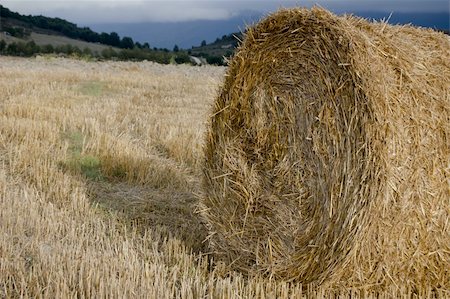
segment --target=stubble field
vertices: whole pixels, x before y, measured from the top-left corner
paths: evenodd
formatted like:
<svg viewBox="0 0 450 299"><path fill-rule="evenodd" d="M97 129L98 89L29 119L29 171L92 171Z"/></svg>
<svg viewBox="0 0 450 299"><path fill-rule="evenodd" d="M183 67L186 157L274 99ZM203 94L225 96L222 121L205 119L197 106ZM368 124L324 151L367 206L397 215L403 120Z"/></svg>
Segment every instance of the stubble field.
<svg viewBox="0 0 450 299"><path fill-rule="evenodd" d="M207 247L207 232L197 213L197 202L201 187L202 141L212 104L225 74L225 68L216 67L164 66L148 62L88 62L68 59L40 58L27 59L0 57L0 298L215 298L254 298L349 297L393 297L412 292L395 285L377 295L373 286L356 289L325 289L278 281L265 277L245 277L238 273L228 271L225 265L213 259ZM427 297L433 295L432 290L421 290L419 296Z"/></svg>

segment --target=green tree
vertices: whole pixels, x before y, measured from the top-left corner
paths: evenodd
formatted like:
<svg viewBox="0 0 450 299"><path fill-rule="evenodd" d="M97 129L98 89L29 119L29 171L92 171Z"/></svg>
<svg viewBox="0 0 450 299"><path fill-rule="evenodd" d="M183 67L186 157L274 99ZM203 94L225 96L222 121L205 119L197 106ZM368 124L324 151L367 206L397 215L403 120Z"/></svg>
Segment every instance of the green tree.
<svg viewBox="0 0 450 299"><path fill-rule="evenodd" d="M41 50L39 46L33 41L32 41L25 43L24 51L24 55L27 56L31 56L37 53L41 52Z"/></svg>
<svg viewBox="0 0 450 299"><path fill-rule="evenodd" d="M175 45L173 49L173 52L179 52L179 49L178 45Z"/></svg>
<svg viewBox="0 0 450 299"><path fill-rule="evenodd" d="M206 42L204 39L201 43L202 48L204 46L206 46Z"/></svg>
<svg viewBox="0 0 450 299"><path fill-rule="evenodd" d="M99 42L103 44L107 44L109 45L111 40L110 37L111 36L107 33L103 32L99 35Z"/></svg>
<svg viewBox="0 0 450 299"><path fill-rule="evenodd" d="M120 39L119 35L115 32L111 32L109 35L109 43L106 44L113 46L114 47L120 47L121 42Z"/></svg>
<svg viewBox="0 0 450 299"><path fill-rule="evenodd" d="M123 37L120 44L120 47L124 49L130 49L134 48L134 42L132 38L130 37Z"/></svg>

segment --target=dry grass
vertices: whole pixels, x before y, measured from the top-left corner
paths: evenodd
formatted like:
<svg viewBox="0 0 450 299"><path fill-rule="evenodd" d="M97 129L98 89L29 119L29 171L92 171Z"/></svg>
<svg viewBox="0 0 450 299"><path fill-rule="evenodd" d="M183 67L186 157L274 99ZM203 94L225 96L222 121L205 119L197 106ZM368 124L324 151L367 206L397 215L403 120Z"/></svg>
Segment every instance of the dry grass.
<svg viewBox="0 0 450 299"><path fill-rule="evenodd" d="M416 290L431 288L446 290L450 289L450 190L449 182L450 168L450 44L447 35L430 30L369 22L355 17L334 15L321 8L284 10L275 13L248 30L239 51L231 61L224 86L216 101L207 140L202 214L211 231L211 245L217 255L234 269L250 273L259 273L282 279L331 286L350 286L383 290L390 285L404 285Z"/></svg>
<svg viewBox="0 0 450 299"><path fill-rule="evenodd" d="M349 296L377 297L370 287L323 289L259 277L244 277L211 260L203 241L207 233L195 212L202 159L201 145L208 113L225 69L213 67L161 66L150 63L91 63L65 59L25 59L0 57L0 298L285 298ZM406 287L391 285L379 297L392 297L414 292ZM431 288L415 292L423 297L430 297L436 294Z"/></svg>

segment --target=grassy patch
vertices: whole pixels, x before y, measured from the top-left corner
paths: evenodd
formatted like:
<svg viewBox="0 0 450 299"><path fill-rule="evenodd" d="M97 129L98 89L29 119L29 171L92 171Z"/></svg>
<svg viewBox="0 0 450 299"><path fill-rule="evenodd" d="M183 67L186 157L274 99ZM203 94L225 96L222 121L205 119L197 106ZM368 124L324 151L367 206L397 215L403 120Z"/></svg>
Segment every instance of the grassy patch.
<svg viewBox="0 0 450 299"><path fill-rule="evenodd" d="M69 148L68 149L71 154L81 154L83 146L85 139L85 137L81 132L77 131L73 131L71 132L65 133L63 136L64 139L68 140L69 144Z"/></svg>
<svg viewBox="0 0 450 299"><path fill-rule="evenodd" d="M95 81L87 81L87 82L80 83L78 87L78 91L82 93L84 95L97 97L102 96L105 90L105 85L103 82Z"/></svg>
<svg viewBox="0 0 450 299"><path fill-rule="evenodd" d="M101 163L98 157L91 155L83 153L83 147L86 137L80 132L78 131L68 132L62 137L69 142L68 153L69 151L69 158L65 161L61 162L60 164L62 168L73 173L81 174L88 179L97 181L99 180L103 180L103 176L101 170Z"/></svg>
<svg viewBox="0 0 450 299"><path fill-rule="evenodd" d="M69 171L76 173L80 173L81 174L88 179L98 181L103 180L103 176L101 172L101 165L100 161L97 157L90 155L85 155L75 154L68 160L62 163L62 166Z"/></svg>

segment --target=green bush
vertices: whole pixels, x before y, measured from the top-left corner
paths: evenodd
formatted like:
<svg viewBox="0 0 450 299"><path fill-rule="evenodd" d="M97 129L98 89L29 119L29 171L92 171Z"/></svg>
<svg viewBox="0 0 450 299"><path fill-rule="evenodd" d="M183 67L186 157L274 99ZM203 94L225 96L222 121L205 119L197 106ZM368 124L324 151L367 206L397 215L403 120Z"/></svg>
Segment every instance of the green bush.
<svg viewBox="0 0 450 299"><path fill-rule="evenodd" d="M222 57L210 56L206 57L206 59L208 64L217 65L224 65L224 62Z"/></svg>
<svg viewBox="0 0 450 299"><path fill-rule="evenodd" d="M55 51L54 46L50 44L46 44L46 45L41 46L41 53L48 54L54 53Z"/></svg>
<svg viewBox="0 0 450 299"><path fill-rule="evenodd" d="M6 49L6 53L9 55L18 55L18 48L16 43L14 42L8 45Z"/></svg>
<svg viewBox="0 0 450 299"><path fill-rule="evenodd" d="M116 58L118 57L118 53L111 47L110 47L101 51L101 56L105 59L110 59L115 57Z"/></svg>
<svg viewBox="0 0 450 299"><path fill-rule="evenodd" d="M89 48L85 47L82 52L83 56L92 56L90 57L94 56L92 50Z"/></svg>
<svg viewBox="0 0 450 299"><path fill-rule="evenodd" d="M189 64L191 63L189 55L185 52L178 52L175 57L175 62L178 64L183 64L187 63Z"/></svg>
<svg viewBox="0 0 450 299"><path fill-rule="evenodd" d="M3 40L1 40L0 43L0 51L2 54L5 49L6 49L7 45L5 41Z"/></svg>
<svg viewBox="0 0 450 299"><path fill-rule="evenodd" d="M14 42L6 46L6 43L4 47L6 47L6 51L3 50L2 52L6 52L6 54L16 56L24 56L28 57L41 52L40 46L36 45L34 41L31 41L26 43L22 42Z"/></svg>

